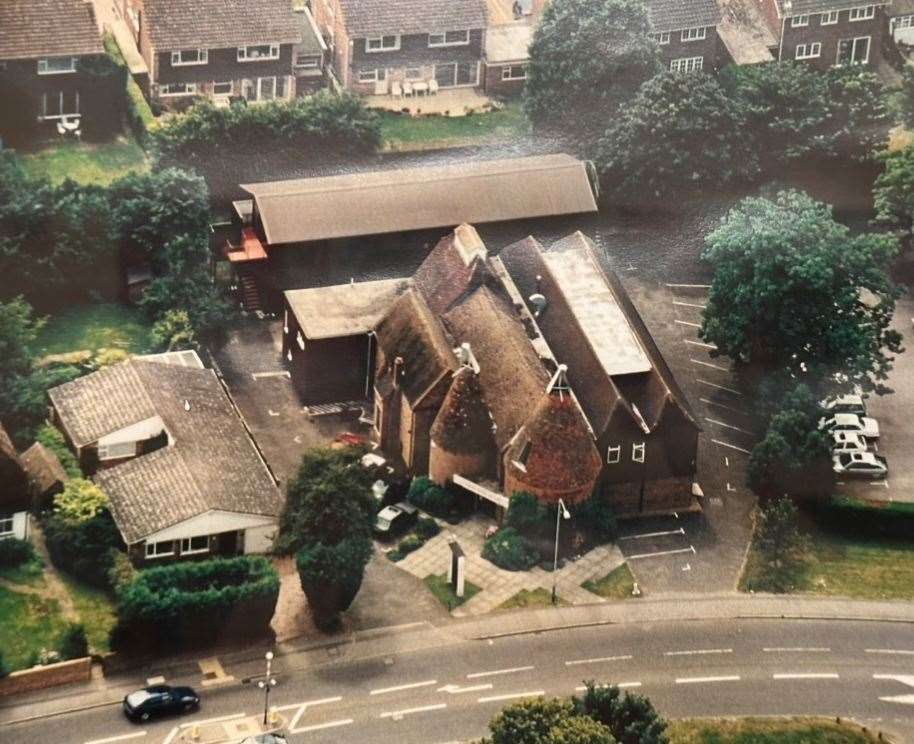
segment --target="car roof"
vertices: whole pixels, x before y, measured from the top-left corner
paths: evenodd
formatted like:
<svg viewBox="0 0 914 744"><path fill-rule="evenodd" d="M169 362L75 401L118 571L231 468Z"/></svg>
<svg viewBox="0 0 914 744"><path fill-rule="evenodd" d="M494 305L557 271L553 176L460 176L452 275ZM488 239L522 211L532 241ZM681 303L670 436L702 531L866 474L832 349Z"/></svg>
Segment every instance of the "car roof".
<svg viewBox="0 0 914 744"><path fill-rule="evenodd" d="M855 424L860 422L860 418L857 414L849 413L836 413L833 418L836 424Z"/></svg>
<svg viewBox="0 0 914 744"><path fill-rule="evenodd" d="M378 517L381 517L387 519L391 519L395 517L402 512L396 506L387 506L378 513Z"/></svg>
<svg viewBox="0 0 914 744"><path fill-rule="evenodd" d="M417 511L417 507L412 504L408 502L398 502L395 506L395 508L403 512L408 514L412 514Z"/></svg>

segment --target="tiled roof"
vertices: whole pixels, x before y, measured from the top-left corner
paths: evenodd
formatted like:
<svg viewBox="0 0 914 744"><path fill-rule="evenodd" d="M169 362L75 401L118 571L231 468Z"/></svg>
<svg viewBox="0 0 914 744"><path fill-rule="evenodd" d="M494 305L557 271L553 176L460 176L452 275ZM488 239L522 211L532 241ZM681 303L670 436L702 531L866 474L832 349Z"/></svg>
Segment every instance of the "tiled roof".
<svg viewBox="0 0 914 744"><path fill-rule="evenodd" d="M0 425L0 511L19 511L30 507L30 501L28 497L28 480L21 461L13 443L1 423Z"/></svg>
<svg viewBox="0 0 914 744"><path fill-rule="evenodd" d="M46 448L40 442L36 442L20 456L31 483L32 492L39 497L43 497L68 480L67 475L57 456Z"/></svg>
<svg viewBox="0 0 914 744"><path fill-rule="evenodd" d="M705 26L716 26L720 21L720 11L715 0L647 0L649 18L652 29L656 32L674 31L689 28Z"/></svg>
<svg viewBox="0 0 914 744"><path fill-rule="evenodd" d="M394 3L387 0L340 0L346 29L351 39L374 35L426 33L434 31L479 29L486 27L486 9L484 0L398 0Z"/></svg>
<svg viewBox="0 0 914 744"><path fill-rule="evenodd" d="M92 4L84 0L0 0L0 59L23 59L52 56L100 54L104 52Z"/></svg>
<svg viewBox="0 0 914 744"><path fill-rule="evenodd" d="M792 0L792 6L790 12L790 16L812 13L823 12L833 10L844 10L868 4L883 5L890 5L893 0L878 0L867 2L863 2L860 0ZM779 16L784 16L783 0L776 0L778 7Z"/></svg>
<svg viewBox="0 0 914 744"><path fill-rule="evenodd" d="M152 44L158 51L192 48L222 48L245 45L273 43L299 43L302 38L301 26L289 0L145 0L145 17Z"/></svg>

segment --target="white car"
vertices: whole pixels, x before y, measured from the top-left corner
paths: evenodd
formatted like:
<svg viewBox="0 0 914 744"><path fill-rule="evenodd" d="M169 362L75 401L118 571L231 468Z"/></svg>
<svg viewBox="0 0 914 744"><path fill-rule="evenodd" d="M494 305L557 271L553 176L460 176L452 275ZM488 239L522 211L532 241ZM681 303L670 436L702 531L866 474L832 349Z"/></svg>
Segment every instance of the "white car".
<svg viewBox="0 0 914 744"><path fill-rule="evenodd" d="M835 432L843 431L856 432L868 439L878 439L880 435L878 423L875 419L868 417L862 417L855 414L845 414L839 413L830 418L820 422L820 426Z"/></svg>
<svg viewBox="0 0 914 744"><path fill-rule="evenodd" d="M823 407L831 414L846 413L855 414L859 416L866 416L866 406L864 398L860 393L854 393L839 396L831 400L823 401Z"/></svg>
<svg viewBox="0 0 914 744"><path fill-rule="evenodd" d="M844 452L833 455L833 469L836 474L854 476L875 479L884 479L888 473L887 462L885 458L870 452Z"/></svg>
<svg viewBox="0 0 914 744"><path fill-rule="evenodd" d="M866 440L861 433L853 431L832 431L832 451L836 453L845 452L864 452L868 451L868 445Z"/></svg>

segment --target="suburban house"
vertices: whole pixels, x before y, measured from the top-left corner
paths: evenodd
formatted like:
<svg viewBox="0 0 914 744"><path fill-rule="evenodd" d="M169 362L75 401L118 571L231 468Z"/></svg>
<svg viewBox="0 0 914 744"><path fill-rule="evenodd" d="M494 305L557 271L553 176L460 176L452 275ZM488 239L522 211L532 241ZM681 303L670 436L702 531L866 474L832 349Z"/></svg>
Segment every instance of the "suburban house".
<svg viewBox="0 0 914 744"><path fill-rule="evenodd" d="M401 0L395 3L373 3L362 0L314 0L314 16L330 51L332 75L342 87L366 94L388 94L394 85L418 92L461 86L477 87L481 85L486 22L485 0Z"/></svg>
<svg viewBox="0 0 914 744"><path fill-rule="evenodd" d="M271 547L283 501L276 482L252 440L230 397L213 371L204 368L195 352L189 351L129 359L49 390L53 422L59 427L85 469L108 496L112 515L135 564L181 557L266 552Z"/></svg>
<svg viewBox="0 0 914 744"><path fill-rule="evenodd" d="M863 3L858 0L760 0L765 17L778 41L775 57L780 60L803 60L822 70L835 66L854 65L869 65L875 67L883 58L883 45L889 30L887 12L892 0Z"/></svg>
<svg viewBox="0 0 914 744"><path fill-rule="evenodd" d="M304 5L294 8L301 32L301 41L293 47L293 70L295 78L295 96L304 96L315 92L326 87L325 70L325 65L328 48L308 7Z"/></svg>
<svg viewBox="0 0 914 744"><path fill-rule="evenodd" d="M719 66L722 54L722 46L716 30L722 19L716 0L646 0L648 14L653 37L657 42L662 52L664 63L670 71L687 72L702 70L712 71Z"/></svg>
<svg viewBox="0 0 914 744"><path fill-rule="evenodd" d="M16 449L4 428L0 424L0 540L10 538L27 539L29 532L29 512L31 502L28 477Z"/></svg>
<svg viewBox="0 0 914 744"><path fill-rule="evenodd" d="M302 43L303 23L293 10L289 0L166 0L121 0L140 53L149 67L149 96L163 106L171 108L188 105L197 97L206 97L222 104L238 96L251 103L290 98L295 95L296 76L293 72L295 48Z"/></svg>
<svg viewBox="0 0 914 744"><path fill-rule="evenodd" d="M889 20L889 29L895 42L902 45L914 46L914 0L894 0L886 9Z"/></svg>
<svg viewBox="0 0 914 744"><path fill-rule="evenodd" d="M486 32L484 86L487 94L505 96L515 95L521 92L527 76L527 67L529 63L529 47L533 34L533 25L523 21L489 27Z"/></svg>
<svg viewBox="0 0 914 744"><path fill-rule="evenodd" d="M75 128L77 122L89 123L105 106L93 86L100 87L90 72L93 62L105 55L92 4L87 0L4 0L0 5L0 88L4 96L0 118L0 138L10 141L42 129L45 133L56 132L58 123L67 123Z"/></svg>

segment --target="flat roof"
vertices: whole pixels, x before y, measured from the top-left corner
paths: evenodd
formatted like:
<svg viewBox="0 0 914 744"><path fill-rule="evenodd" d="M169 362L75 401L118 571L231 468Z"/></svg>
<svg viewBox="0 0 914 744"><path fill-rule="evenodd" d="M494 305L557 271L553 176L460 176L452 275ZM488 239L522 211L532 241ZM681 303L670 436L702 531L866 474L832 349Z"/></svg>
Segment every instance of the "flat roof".
<svg viewBox="0 0 914 744"><path fill-rule="evenodd" d="M543 258L561 289L571 310L604 369L609 376L649 372L653 365L637 337L628 318L602 274L585 251L570 251L543 252Z"/></svg>
<svg viewBox="0 0 914 744"><path fill-rule="evenodd" d="M395 301L410 286L410 279L400 278L285 291L284 296L306 338L315 340L365 334L374 328Z"/></svg>
<svg viewBox="0 0 914 744"><path fill-rule="evenodd" d="M597 212L597 206L585 162L566 154L465 162L453 165L366 172L347 175L309 178L241 185L254 198L268 243L272 245L372 235L521 219Z"/></svg>
<svg viewBox="0 0 914 744"><path fill-rule="evenodd" d="M533 27L523 21L499 26L491 26L486 32L486 59L489 64L520 61L529 61L529 46L532 39Z"/></svg>

